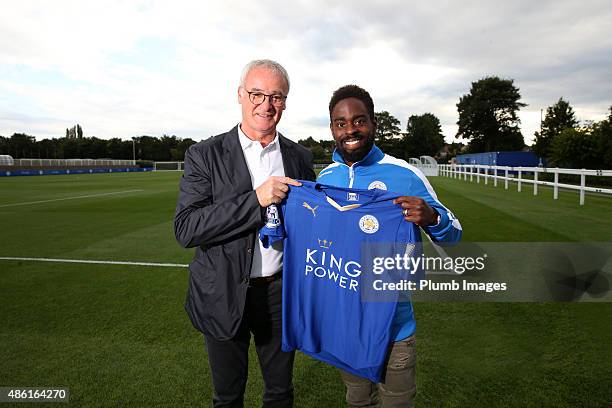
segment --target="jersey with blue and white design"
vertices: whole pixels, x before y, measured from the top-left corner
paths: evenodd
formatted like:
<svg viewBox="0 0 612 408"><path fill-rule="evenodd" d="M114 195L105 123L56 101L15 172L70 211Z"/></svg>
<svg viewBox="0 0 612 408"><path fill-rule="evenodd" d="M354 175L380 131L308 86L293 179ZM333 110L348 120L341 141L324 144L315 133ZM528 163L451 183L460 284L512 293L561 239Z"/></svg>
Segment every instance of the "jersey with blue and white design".
<svg viewBox="0 0 612 408"><path fill-rule="evenodd" d="M372 273L372 260L377 257L391 258L412 248L417 238L410 223L404 220L399 206L392 201L398 195L380 190L363 190L333 187L302 181L302 187L291 187L286 200L275 210L268 212L268 222L259 233L265 246L279 239L284 239L283 272L283 313L282 346L283 351L299 350L310 356L378 383L384 370L387 348L394 338L392 322L398 302L398 293L386 293L380 298L372 297L372 280L379 277ZM364 299L367 293L371 296L369 300Z"/></svg>
<svg viewBox="0 0 612 408"><path fill-rule="evenodd" d="M454 214L439 201L436 194L422 171L404 161L383 153L377 146L373 146L369 153L360 161L355 163L351 166L346 165L337 148L333 154L333 163L321 171L318 176L317 181L329 185L362 189L378 189L393 192L403 196L416 196L423 199L438 212L440 219L436 225L425 227L424 231L431 237L434 242L457 242L461 239L462 231L461 224ZM412 306L410 302L401 302L398 307L393 322L394 330L397 334L395 341L399 341L410 336L415 332L416 328ZM419 228L416 224L410 223L415 235L420 238Z"/></svg>

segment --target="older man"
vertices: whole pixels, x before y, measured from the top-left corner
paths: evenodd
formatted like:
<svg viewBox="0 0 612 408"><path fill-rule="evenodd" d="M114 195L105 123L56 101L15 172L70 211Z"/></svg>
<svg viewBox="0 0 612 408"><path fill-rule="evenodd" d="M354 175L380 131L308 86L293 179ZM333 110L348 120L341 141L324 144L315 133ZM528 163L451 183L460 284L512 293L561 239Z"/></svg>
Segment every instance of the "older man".
<svg viewBox="0 0 612 408"><path fill-rule="evenodd" d="M314 180L310 152L279 134L276 129L285 108L290 85L287 73L280 64L269 60L256 60L247 64L243 71L237 95L242 109L242 122L229 131L193 145L186 154L184 175L180 183L180 191L174 222L175 236L183 247L196 247L195 257L190 266L190 279L185 307L194 326L204 334L214 387L213 407L242 407L248 371L248 351L252 332L265 385L263 407L291 407L293 402L292 370L294 354L281 351L281 325L282 241L269 248L263 248L255 233L265 224L267 207L283 200L290 185L300 185L295 179Z"/></svg>

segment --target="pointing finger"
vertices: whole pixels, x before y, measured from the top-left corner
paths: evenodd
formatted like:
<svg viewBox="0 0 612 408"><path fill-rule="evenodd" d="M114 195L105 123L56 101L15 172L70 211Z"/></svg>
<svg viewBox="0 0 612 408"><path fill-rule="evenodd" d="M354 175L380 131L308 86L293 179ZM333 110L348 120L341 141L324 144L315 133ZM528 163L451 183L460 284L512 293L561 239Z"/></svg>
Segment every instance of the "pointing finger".
<svg viewBox="0 0 612 408"><path fill-rule="evenodd" d="M285 184L291 185L294 186L300 186L303 184L298 181L288 177L284 177L279 180Z"/></svg>

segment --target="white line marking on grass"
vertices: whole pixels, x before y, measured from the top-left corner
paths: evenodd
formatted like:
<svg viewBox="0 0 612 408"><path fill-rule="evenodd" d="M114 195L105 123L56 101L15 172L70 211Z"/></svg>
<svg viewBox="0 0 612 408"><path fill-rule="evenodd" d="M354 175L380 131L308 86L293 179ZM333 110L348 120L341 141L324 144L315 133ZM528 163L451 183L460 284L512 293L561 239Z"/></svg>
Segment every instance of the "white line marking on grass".
<svg viewBox="0 0 612 408"><path fill-rule="evenodd" d="M188 267L188 264L160 263L139 262L125 261L113 261L91 260L63 259L40 258L20 257L0 257L0 260L26 261L43 262L70 263L95 264L116 265L142 266L165 267L177 267L184 268Z"/></svg>
<svg viewBox="0 0 612 408"><path fill-rule="evenodd" d="M145 191L141 189L136 190L132 190L104 193L87 195L70 197L54 199L36 201L28 202L16 203L0 205L0 208L10 207L17 206L34 204L51 202L68 200L86 198L97 197L120 194Z"/></svg>

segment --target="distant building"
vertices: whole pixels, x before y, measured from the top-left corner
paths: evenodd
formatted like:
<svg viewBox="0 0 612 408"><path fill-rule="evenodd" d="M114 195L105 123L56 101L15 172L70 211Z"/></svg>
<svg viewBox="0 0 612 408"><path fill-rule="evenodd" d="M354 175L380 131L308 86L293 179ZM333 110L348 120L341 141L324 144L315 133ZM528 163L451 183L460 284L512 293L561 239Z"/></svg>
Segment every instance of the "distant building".
<svg viewBox="0 0 612 408"><path fill-rule="evenodd" d="M523 167L531 167L546 166L546 161L529 151L504 151L500 152L487 152L481 153L463 154L456 156L456 164L462 164L493 165L500 166Z"/></svg>

